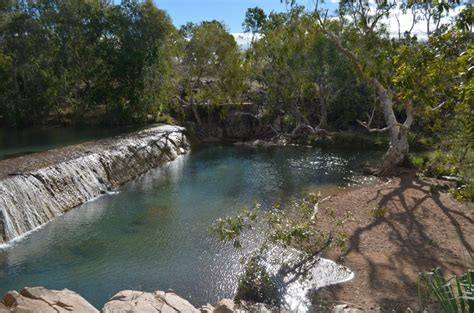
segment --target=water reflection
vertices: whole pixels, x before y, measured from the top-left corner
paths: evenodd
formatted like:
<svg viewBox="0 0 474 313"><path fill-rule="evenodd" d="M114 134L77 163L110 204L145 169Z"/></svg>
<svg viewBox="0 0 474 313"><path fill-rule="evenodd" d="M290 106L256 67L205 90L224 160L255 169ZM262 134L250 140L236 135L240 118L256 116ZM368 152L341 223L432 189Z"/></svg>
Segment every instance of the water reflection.
<svg viewBox="0 0 474 313"><path fill-rule="evenodd" d="M160 169L152 171L122 188L115 194L108 194L67 213L9 249L0 252L0 293L26 286L42 285L56 289L67 288L77 291L97 307L101 307L115 292L125 289L151 290L172 288L197 306L208 302L212 303L223 297L231 297L235 291L238 273L241 269L240 256L234 249L218 242L209 235L208 228L216 218L235 213L245 206L251 206L258 202L264 205L276 202L284 202L309 190L343 184L345 180L357 177L357 166L371 156L363 153L332 152L303 148L277 148L261 149L226 147L210 147L196 150ZM250 249L259 239L249 233L246 240Z"/></svg>

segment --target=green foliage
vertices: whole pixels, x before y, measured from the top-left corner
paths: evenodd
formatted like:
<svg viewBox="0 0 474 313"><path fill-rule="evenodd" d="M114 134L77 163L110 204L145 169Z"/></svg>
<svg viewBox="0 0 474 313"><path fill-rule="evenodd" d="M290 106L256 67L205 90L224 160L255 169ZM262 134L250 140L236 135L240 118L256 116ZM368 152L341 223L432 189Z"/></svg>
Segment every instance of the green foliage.
<svg viewBox="0 0 474 313"><path fill-rule="evenodd" d="M338 126L346 127L365 111L370 100L363 84L359 84L348 60L338 53L333 43L325 37L319 28L316 16L311 13L305 12L303 7L294 5L288 13L271 13L261 27L261 38L253 43L247 54L247 59L252 69L250 79L255 82L251 99L261 106L264 119L271 121L278 120L277 130L284 132L291 132L297 125L304 124L314 127L327 128L330 117L338 120Z"/></svg>
<svg viewBox="0 0 474 313"><path fill-rule="evenodd" d="M305 253L304 257L295 264L283 264L284 271L298 271L299 275L304 275L304 262L310 262L333 243L344 253L347 249L347 234L340 230L344 225L344 221L352 217L347 211L342 218L334 214L331 218L331 224L335 229L330 232L323 232L316 229L314 222L317 217L315 211L320 199L320 194L309 194L307 198L289 203L284 209L278 205L274 205L259 219L256 214L261 212L259 205L253 210L244 210L236 216L219 219L211 226L210 230L219 240L232 243L235 248L242 248L242 244L240 239L244 232L251 229L259 231L263 242L261 246L243 260L245 267L243 274L239 277L239 283L236 300L261 302L274 306L280 305L280 292L275 284L275 278L267 272L263 262L269 248L276 246L287 248L294 248ZM257 221L261 222L258 227L253 227ZM296 260L287 260L291 263Z"/></svg>
<svg viewBox="0 0 474 313"><path fill-rule="evenodd" d="M466 182L460 182L456 187L452 188L449 190L452 195L459 201L466 201L466 200L470 201L474 201L474 182L472 179Z"/></svg>
<svg viewBox="0 0 474 313"><path fill-rule="evenodd" d="M267 17L265 13L262 8L257 7L253 7L255 8L248 8L245 17L244 21L242 25L244 29L245 32L252 32L252 34L258 33L260 32Z"/></svg>
<svg viewBox="0 0 474 313"><path fill-rule="evenodd" d="M433 151L408 155L407 165L412 168L422 171L425 175L439 178L443 176L460 176L466 179L472 178L473 173L471 169L472 165L471 164L472 156L470 153L466 158L467 162L463 163L459 162L459 151L454 150L452 151L446 151L437 150Z"/></svg>
<svg viewBox="0 0 474 313"><path fill-rule="evenodd" d="M210 110L212 106L232 103L237 104L241 103L246 86L245 76L246 72L242 57L234 37L229 33L224 25L217 21L208 21L198 24L189 23L181 27L177 44L177 53L178 61L176 65L178 84L177 84L179 104L193 109L195 119L200 123L200 118L197 112L196 106L203 106Z"/></svg>
<svg viewBox="0 0 474 313"><path fill-rule="evenodd" d="M379 208L372 208L370 214L375 218L381 218L385 217L385 216L387 212L387 208L383 207Z"/></svg>
<svg viewBox="0 0 474 313"><path fill-rule="evenodd" d="M261 255L256 254L251 256L245 265L244 273L239 278L238 288L235 298L234 296L235 301L249 301L257 303L264 303L273 306L280 306L280 298L278 289L271 277L266 270L261 261Z"/></svg>
<svg viewBox="0 0 474 313"><path fill-rule="evenodd" d="M429 273L421 273L419 276L419 295L420 303L423 308L426 308L429 303L434 300L440 304L444 312L449 313L466 313L474 311L474 271L470 270L461 276L459 277L456 276L450 279L445 279L438 268Z"/></svg>
<svg viewBox="0 0 474 313"><path fill-rule="evenodd" d="M238 238L244 230L252 229L253 222L256 220L257 216L256 212L245 209L242 213L237 215L233 217L219 218L210 228L211 232L215 234L221 241L233 241L233 246L236 248L241 248L242 244Z"/></svg>
<svg viewBox="0 0 474 313"><path fill-rule="evenodd" d="M91 111L101 114L105 112L109 123L145 122L148 114L154 116L160 112L166 112L170 97L168 84L171 68L171 58L168 39L173 27L168 16L150 1L123 1L119 4L112 4L106 1L95 1L77 0L71 1L41 0L37 1L7 1L2 8L0 30L2 34L0 70L6 73L9 79L0 81L0 112L8 124L18 125L67 116L80 120L84 120L84 115Z"/></svg>

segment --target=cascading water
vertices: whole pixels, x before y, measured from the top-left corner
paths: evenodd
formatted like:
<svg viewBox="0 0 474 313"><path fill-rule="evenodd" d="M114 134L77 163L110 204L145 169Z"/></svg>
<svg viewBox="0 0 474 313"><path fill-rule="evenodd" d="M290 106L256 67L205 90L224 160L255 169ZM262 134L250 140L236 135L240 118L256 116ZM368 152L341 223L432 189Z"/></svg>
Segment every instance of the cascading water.
<svg viewBox="0 0 474 313"><path fill-rule="evenodd" d="M71 159L27 172L11 174L0 181L0 245L10 241L41 226L67 211L127 182L149 170L165 162L173 160L178 156L187 152L190 146L183 133L184 128L167 125L162 125L138 132L130 135L119 137L111 141L99 141L90 149Z"/></svg>

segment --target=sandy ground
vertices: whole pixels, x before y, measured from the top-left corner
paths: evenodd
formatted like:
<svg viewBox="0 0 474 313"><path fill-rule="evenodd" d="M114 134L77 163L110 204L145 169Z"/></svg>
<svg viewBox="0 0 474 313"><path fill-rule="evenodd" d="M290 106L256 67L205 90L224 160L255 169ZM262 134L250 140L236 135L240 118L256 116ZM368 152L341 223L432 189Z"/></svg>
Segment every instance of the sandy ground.
<svg viewBox="0 0 474 313"><path fill-rule="evenodd" d="M334 249L327 252L325 256L341 261L355 272L355 277L352 281L331 287L319 293L322 298L332 302L355 303L365 310L380 308L401 311L409 307L418 310L417 283L418 273L438 267L442 269L445 276L462 273L468 267L473 268L473 262L468 252L473 253L474 245L474 210L454 200L448 193L431 193L429 183L410 172L386 182L341 193L321 203L318 227L323 228L328 226L327 214L332 210L339 216L350 210L352 217L345 222L344 229L348 236L348 251L344 254ZM374 208L386 208L386 214L381 217L376 217L371 213Z"/></svg>

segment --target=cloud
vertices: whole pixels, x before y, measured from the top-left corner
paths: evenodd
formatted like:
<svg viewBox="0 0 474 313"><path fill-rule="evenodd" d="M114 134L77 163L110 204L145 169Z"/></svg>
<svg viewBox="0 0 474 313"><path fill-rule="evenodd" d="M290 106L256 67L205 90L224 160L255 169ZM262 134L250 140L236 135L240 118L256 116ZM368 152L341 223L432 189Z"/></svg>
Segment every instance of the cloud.
<svg viewBox="0 0 474 313"><path fill-rule="evenodd" d="M412 26L414 16L411 10L404 12L399 8L397 7L391 10L389 17L382 19L381 22L385 24L390 35L389 37L398 38L399 30L402 37L405 31L409 31ZM428 36L427 31L427 21L420 12L416 12L415 15L416 22L411 32L412 35L416 35L421 40L426 40ZM440 25L453 22L456 17L463 9L466 5L461 5L449 11L448 15L443 17L441 20ZM375 0L369 0L369 4L371 5L371 10L375 11ZM430 20L430 31L434 30L436 26L434 21ZM339 3L339 0L330 0L331 3Z"/></svg>
<svg viewBox="0 0 474 313"><path fill-rule="evenodd" d="M237 44L241 50L245 50L249 48L252 40L252 34L250 33L246 33L238 32L236 33L231 33L231 35L233 35L237 43ZM258 39L260 37L259 34L255 34L254 36Z"/></svg>
<svg viewBox="0 0 474 313"><path fill-rule="evenodd" d="M390 17L383 19L385 20L381 21L387 25L387 29L391 37L398 38L399 30L399 23L400 25L400 32L403 37L404 31L409 31L412 26L414 16L410 10L404 13L398 8L391 11ZM427 21L420 12L415 14L415 18L417 22L413 27L412 34L417 36L421 40L426 40L428 36L427 27ZM450 23L452 23L465 6L459 6L449 11L448 15L443 17L441 20L440 25ZM430 21L430 31L434 31L436 24L434 21Z"/></svg>
<svg viewBox="0 0 474 313"><path fill-rule="evenodd" d="M401 35L403 36L404 32L409 30L412 27L413 17L411 10L404 12L397 7L392 10L388 18L384 18L381 22L387 26L387 30L391 38L398 38L399 30ZM427 23L421 13L417 12L415 16L417 21L410 34L417 36L419 40L427 40ZM237 32L232 34L241 50L245 50L249 48L252 40L252 33L247 33ZM449 11L449 14L441 19L440 25L453 22L458 14L465 8L465 5L461 5ZM432 32L435 28L435 24L432 20L430 23L430 29ZM330 0L331 3L339 3L339 0ZM374 0L368 0L373 5L375 5ZM258 39L260 35L256 34L256 38Z"/></svg>

